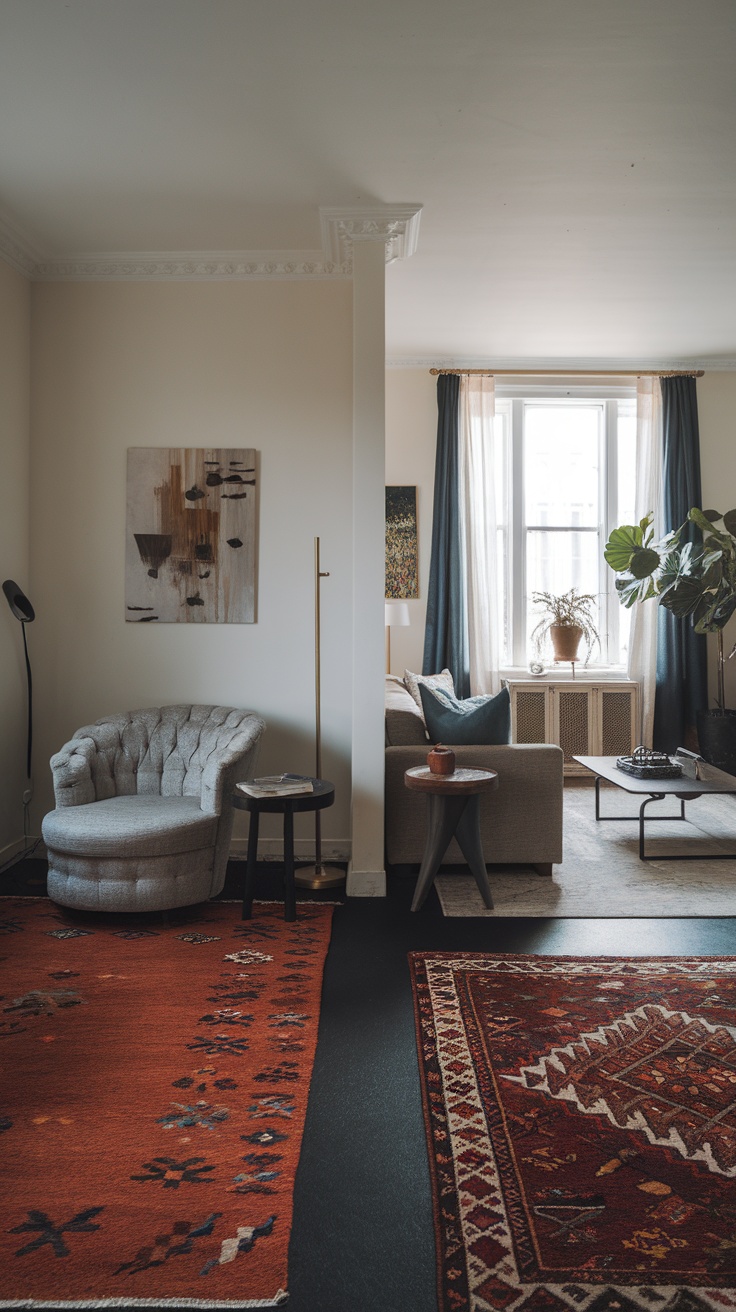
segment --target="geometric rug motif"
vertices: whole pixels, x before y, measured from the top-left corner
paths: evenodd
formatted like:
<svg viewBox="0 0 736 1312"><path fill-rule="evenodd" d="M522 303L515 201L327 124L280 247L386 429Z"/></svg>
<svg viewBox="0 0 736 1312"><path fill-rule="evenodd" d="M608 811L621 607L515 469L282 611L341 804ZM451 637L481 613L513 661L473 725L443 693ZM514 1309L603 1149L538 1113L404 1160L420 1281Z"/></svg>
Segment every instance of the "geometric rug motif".
<svg viewBox="0 0 736 1312"><path fill-rule="evenodd" d="M617 1128L641 1130L651 1143L672 1147L686 1159L703 1161L709 1169L727 1176L736 1176L736 1042L732 1028L712 1025L703 1019L650 1004L645 1005L562 1047L554 1047L533 1065L521 1067L519 1074L502 1077L571 1103L582 1113L606 1116Z"/></svg>
<svg viewBox="0 0 736 1312"><path fill-rule="evenodd" d="M702 1312L736 1308L736 1043L736 958L583 958L434 952L410 954L424 1111L433 1191L439 1304L443 1312Z"/></svg>
<svg viewBox="0 0 736 1312"><path fill-rule="evenodd" d="M255 905L252 921L242 921L240 905L211 902L161 918L70 913L45 899L5 898L0 913L2 968L0 1106L3 1218L0 1234L1 1306L61 1308L123 1307L232 1308L275 1306L285 1300L294 1186L316 1044L323 968L330 936L332 908L314 903L300 906L297 922L284 922L282 905Z"/></svg>

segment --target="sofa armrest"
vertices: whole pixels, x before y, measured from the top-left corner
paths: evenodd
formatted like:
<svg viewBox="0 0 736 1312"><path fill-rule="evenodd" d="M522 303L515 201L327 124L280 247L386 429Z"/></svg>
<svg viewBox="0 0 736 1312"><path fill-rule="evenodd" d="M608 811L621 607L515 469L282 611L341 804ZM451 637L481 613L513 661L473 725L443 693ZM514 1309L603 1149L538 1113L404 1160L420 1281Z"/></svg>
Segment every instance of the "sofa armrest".
<svg viewBox="0 0 736 1312"><path fill-rule="evenodd" d="M221 815L226 795L235 783L252 775L261 737L266 727L265 720L253 713L225 747L209 760L202 774L200 808L208 814Z"/></svg>
<svg viewBox="0 0 736 1312"><path fill-rule="evenodd" d="M86 804L96 801L96 796L92 775L91 762L97 751L96 743L90 738L75 738L64 745L50 760L54 786L55 802L57 808Z"/></svg>
<svg viewBox="0 0 736 1312"><path fill-rule="evenodd" d="M481 768L497 771L499 778L498 788L482 796L480 802L481 832L485 857L488 863L548 864L562 861L563 777L563 752L558 746L550 744L515 744L511 745L454 746L457 768ZM385 748L385 783L386 853L389 864L415 863L421 860L426 838L426 803L421 794L407 790L404 783L404 770L426 764L427 751L419 746ZM464 860L453 842L448 850L447 862Z"/></svg>

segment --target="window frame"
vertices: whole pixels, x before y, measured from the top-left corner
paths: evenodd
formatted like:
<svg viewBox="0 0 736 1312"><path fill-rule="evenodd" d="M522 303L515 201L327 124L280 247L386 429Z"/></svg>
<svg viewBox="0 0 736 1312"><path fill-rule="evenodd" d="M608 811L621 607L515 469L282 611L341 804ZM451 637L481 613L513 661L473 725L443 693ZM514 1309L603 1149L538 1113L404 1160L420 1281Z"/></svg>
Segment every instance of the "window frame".
<svg viewBox="0 0 736 1312"><path fill-rule="evenodd" d="M506 413L507 455L507 486L504 490L506 540L508 547L505 571L506 619L511 646L510 661L502 661L501 676L527 671L530 658L525 631L526 589L526 540L530 526L525 524L524 503L524 415L526 402L595 402L603 405L599 436L599 524L582 529L599 534L600 545L598 575L599 586L601 651L595 653L587 668L596 678L609 671L619 677L626 666L620 654L621 629L620 622L621 609L615 589L615 576L605 563L602 549L611 531L620 521L618 514L618 402L636 403L636 384L609 381L578 383L571 379L556 383L495 383L496 414ZM563 667L553 672L555 677L570 677ZM618 660L610 659L614 652L618 654Z"/></svg>

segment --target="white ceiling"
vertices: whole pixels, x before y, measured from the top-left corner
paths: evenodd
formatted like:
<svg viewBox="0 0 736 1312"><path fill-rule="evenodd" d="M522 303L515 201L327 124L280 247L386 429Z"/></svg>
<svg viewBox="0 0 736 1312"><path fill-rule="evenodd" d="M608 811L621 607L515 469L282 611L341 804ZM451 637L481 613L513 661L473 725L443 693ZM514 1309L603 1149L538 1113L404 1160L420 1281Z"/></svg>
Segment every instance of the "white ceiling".
<svg viewBox="0 0 736 1312"><path fill-rule="evenodd" d="M388 268L387 354L395 360L474 362L705 361L735 364L736 349L736 3L728 0L365 0L24 0L0 0L0 199L7 233L15 230L42 256L117 252L320 251L319 207L419 202L423 205L417 254Z"/></svg>

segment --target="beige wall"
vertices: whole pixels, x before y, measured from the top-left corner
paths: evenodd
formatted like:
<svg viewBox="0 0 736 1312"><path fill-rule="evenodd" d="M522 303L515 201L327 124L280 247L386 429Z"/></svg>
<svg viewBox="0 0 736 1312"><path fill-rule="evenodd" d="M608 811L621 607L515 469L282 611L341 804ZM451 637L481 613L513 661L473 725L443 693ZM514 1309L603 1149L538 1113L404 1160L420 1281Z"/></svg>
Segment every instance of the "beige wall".
<svg viewBox="0 0 736 1312"><path fill-rule="evenodd" d="M420 673L422 668L427 591L430 560L437 419L436 392L436 379L425 369L388 369L386 379L386 484L391 485L416 485L419 558L419 598L408 602L411 624L407 627L394 627L391 631L391 671L401 677L405 668Z"/></svg>
<svg viewBox="0 0 736 1312"><path fill-rule="evenodd" d="M34 601L29 576L29 488L30 466L29 421L30 316L30 287L26 280L0 259L0 474L4 500L0 517L0 582L10 578ZM0 776L3 782L0 792L0 863L14 855L23 831L23 794L26 787L26 677L21 624L12 615L4 596L0 597ZM36 624L28 626L27 637L33 665L36 661Z"/></svg>
<svg viewBox="0 0 736 1312"><path fill-rule="evenodd" d="M702 484L704 507L719 510L723 513L736 507L736 373L712 372L697 381L697 388L701 453ZM726 705L736 710L736 658L726 664ZM709 639L710 650L709 671L709 684L712 698L715 691L716 644L714 639ZM731 619L723 631L726 656L736 641L736 619Z"/></svg>
<svg viewBox="0 0 736 1312"><path fill-rule="evenodd" d="M347 281L237 283L118 283L36 284L33 293L33 472L31 573L38 617L38 761L46 763L74 729L111 711L164 703L209 702L257 709L268 721L258 771L314 769L314 536L321 538L322 567L331 574L322 584L322 705L323 773L337 784L337 804L323 816L325 855L345 850L349 829L349 778L351 727L351 631L352 385L351 286ZM130 624L124 620L124 564L126 449L131 446L254 447L260 454L260 506L257 623L250 625ZM49 771L39 765L35 825L52 803ZM305 843L314 832L313 819L306 817L296 831ZM245 837L245 816L238 816L235 839ZM279 834L276 820L264 836Z"/></svg>

